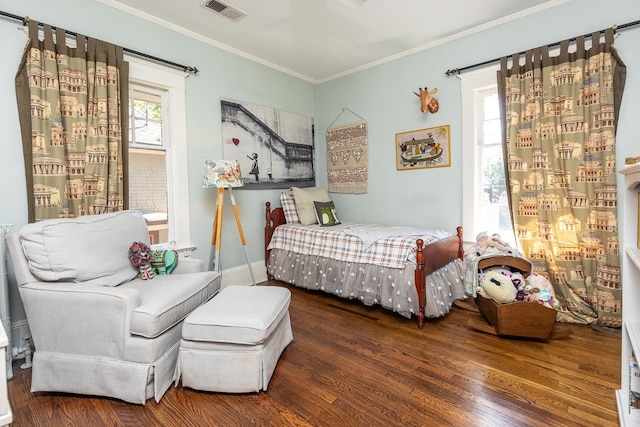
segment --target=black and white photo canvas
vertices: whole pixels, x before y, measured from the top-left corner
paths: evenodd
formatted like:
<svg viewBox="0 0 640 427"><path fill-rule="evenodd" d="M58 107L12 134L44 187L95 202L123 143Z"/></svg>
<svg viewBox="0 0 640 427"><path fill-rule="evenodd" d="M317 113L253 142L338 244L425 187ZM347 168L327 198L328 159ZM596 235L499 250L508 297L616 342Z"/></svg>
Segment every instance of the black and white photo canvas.
<svg viewBox="0 0 640 427"><path fill-rule="evenodd" d="M315 186L314 154L314 118L265 106L221 98L222 139L224 160L237 160L240 164L244 187L249 189L268 188L311 187Z"/></svg>

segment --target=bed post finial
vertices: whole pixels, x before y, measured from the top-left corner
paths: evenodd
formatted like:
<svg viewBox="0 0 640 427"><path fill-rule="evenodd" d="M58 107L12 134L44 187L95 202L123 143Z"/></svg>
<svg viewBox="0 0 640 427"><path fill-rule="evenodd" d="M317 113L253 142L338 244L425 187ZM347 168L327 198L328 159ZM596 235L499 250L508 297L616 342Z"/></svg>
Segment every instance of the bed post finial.
<svg viewBox="0 0 640 427"><path fill-rule="evenodd" d="M464 244L463 237L463 227L459 226L456 229L459 242L458 253L458 258L463 259L464 259L464 251L463 242Z"/></svg>

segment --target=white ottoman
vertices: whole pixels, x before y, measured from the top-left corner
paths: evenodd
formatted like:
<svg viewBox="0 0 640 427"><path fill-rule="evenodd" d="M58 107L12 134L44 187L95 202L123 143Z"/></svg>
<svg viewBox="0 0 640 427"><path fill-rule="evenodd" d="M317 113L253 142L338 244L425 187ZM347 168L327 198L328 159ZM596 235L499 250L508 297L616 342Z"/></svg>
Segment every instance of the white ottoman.
<svg viewBox="0 0 640 427"><path fill-rule="evenodd" d="M184 321L175 378L176 384L181 379L184 387L207 391L238 393L266 390L280 356L284 349L293 339L288 309L291 297L290 291L284 287L266 286L231 286L221 290L215 297L192 312Z"/></svg>

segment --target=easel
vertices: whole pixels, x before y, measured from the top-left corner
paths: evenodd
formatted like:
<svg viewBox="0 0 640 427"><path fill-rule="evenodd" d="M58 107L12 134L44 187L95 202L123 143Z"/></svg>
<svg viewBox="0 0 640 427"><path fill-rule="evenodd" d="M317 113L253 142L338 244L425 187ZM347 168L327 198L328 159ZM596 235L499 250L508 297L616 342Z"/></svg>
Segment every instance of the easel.
<svg viewBox="0 0 640 427"><path fill-rule="evenodd" d="M224 188L218 187L218 195L216 213L213 224L212 241L212 248L209 262L209 266L214 271L220 272L220 266L219 259L221 246L222 219L224 195ZM255 287L256 283L253 271L249 258L246 246L246 241L242 227L236 202L234 197L232 188L228 187L229 192L234 213L239 233L245 256L253 284Z"/></svg>

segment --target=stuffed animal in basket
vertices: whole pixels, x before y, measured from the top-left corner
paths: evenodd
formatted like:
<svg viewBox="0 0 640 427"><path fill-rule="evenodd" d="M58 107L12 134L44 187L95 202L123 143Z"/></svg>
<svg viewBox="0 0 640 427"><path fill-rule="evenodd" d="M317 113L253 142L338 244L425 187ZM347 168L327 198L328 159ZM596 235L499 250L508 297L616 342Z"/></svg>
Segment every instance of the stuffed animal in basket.
<svg viewBox="0 0 640 427"><path fill-rule="evenodd" d="M151 265L156 275L170 275L177 265L178 261L178 253L174 250L154 250L152 253Z"/></svg>
<svg viewBox="0 0 640 427"><path fill-rule="evenodd" d="M526 295L525 293L526 281L524 275L518 271L513 272L509 271L508 273L502 273L506 276L509 277L513 285L516 289L517 293L516 294L516 301L520 301L524 300Z"/></svg>
<svg viewBox="0 0 640 427"><path fill-rule="evenodd" d="M135 242L129 247L128 257L133 266L137 267L139 271L138 276L144 280L152 279L154 276L154 272L151 265L152 251L149 246L142 242Z"/></svg>
<svg viewBox="0 0 640 427"><path fill-rule="evenodd" d="M491 270L485 273L478 293L485 298L489 298L500 304L512 302L516 300L517 290L510 278L503 274L498 270Z"/></svg>
<svg viewBox="0 0 640 427"><path fill-rule="evenodd" d="M534 273L525 279L526 282L525 293L527 293L526 299L530 301L534 301L544 305L549 308L558 309L560 308L560 303L556 298L553 286L545 276Z"/></svg>

